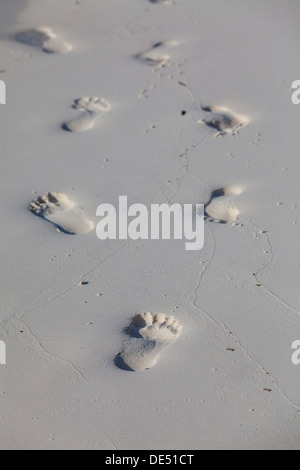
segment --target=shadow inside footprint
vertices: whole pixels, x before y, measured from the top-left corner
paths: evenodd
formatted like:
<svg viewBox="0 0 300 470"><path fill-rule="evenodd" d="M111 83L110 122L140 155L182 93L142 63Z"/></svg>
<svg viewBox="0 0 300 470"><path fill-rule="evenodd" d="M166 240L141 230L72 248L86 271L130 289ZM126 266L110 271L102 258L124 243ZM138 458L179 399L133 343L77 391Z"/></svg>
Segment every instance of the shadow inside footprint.
<svg viewBox="0 0 300 470"><path fill-rule="evenodd" d="M65 123L61 125L61 129L70 133L72 133L74 132L70 129L69 128L67 124Z"/></svg>
<svg viewBox="0 0 300 470"><path fill-rule="evenodd" d="M36 29L37 30L33 29L19 33L15 36L15 39L19 42L30 46L43 48L45 42L49 40L51 38L44 31Z"/></svg>
<svg viewBox="0 0 300 470"><path fill-rule="evenodd" d="M134 338L143 338L142 334L141 333L142 330L147 327L147 323L146 319L142 315L138 314L133 318L133 320L129 327L125 330L127 334L128 335Z"/></svg>
<svg viewBox="0 0 300 470"><path fill-rule="evenodd" d="M126 371L131 372L135 372L135 370L130 367L125 361L122 356L122 353L121 353L117 355L114 360L114 364L119 368Z"/></svg>

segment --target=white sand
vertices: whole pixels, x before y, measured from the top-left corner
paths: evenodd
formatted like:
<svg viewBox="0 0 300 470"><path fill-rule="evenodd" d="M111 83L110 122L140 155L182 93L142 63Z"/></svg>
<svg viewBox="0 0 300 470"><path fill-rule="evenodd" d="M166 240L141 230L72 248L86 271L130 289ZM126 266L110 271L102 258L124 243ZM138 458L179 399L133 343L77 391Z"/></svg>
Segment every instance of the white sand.
<svg viewBox="0 0 300 470"><path fill-rule="evenodd" d="M291 83L299 78L299 0L261 0L177 0L170 2L139 0L32 0L25 2L2 0L0 7L0 78L7 84L7 105L0 105L1 145L1 271L0 340L7 344L7 366L0 365L0 449L300 449L299 366L292 365L292 343L300 338L299 267L300 263L299 210L300 135L299 130L300 107L291 103ZM84 235L69 235L27 210L32 200L50 192L59 192L84 209L84 219L95 225L98 204L109 203L117 205L120 195L127 195L131 203L210 203L211 221L207 220L205 246L201 252L186 252L182 241L98 241L94 230ZM175 317L183 327L180 337L161 354L159 362L148 371L131 372L116 367L114 360L123 349L126 331L134 316L147 311ZM38 47L17 40L19 33L49 27L56 46L50 55L41 42ZM99 97L109 104L110 110L97 116L89 110L71 110L70 105L83 97ZM63 125L84 116L83 132L66 132ZM233 194L230 188L240 188L239 194Z"/></svg>

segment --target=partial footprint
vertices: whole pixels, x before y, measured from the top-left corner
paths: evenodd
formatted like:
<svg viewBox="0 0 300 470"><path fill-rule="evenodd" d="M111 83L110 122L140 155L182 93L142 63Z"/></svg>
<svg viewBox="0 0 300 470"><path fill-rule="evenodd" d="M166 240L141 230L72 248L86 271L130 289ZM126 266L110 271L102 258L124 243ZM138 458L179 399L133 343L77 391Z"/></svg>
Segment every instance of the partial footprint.
<svg viewBox="0 0 300 470"><path fill-rule="evenodd" d="M84 234L89 232L94 228L94 223L87 218L83 209L78 206L65 195L63 194L51 192L46 196L40 197L32 202L29 209L35 214L47 220L57 226L59 230L68 234Z"/></svg>
<svg viewBox="0 0 300 470"><path fill-rule="evenodd" d="M73 49L71 45L65 42L61 39L53 32L51 28L47 27L37 27L39 28L29 30L19 33L16 37L17 41L31 46L40 47L44 51L48 53L57 53L61 54L70 52Z"/></svg>
<svg viewBox="0 0 300 470"><path fill-rule="evenodd" d="M172 41L161 42L157 43L149 50L145 52L136 55L136 58L143 61L148 63L153 66L154 65L160 67L164 67L171 58L171 49L177 46L179 42L171 40Z"/></svg>
<svg viewBox="0 0 300 470"><path fill-rule="evenodd" d="M71 132L81 132L89 130L93 128L97 119L104 115L105 113L109 111L111 107L110 103L106 100L102 98L96 97L88 98L90 97L84 97L75 101L73 108L81 112L78 118L67 122L63 124L63 128Z"/></svg>
<svg viewBox="0 0 300 470"><path fill-rule="evenodd" d="M170 5L174 5L175 3L175 1L173 0L148 0L152 3L159 4L164 4L170 6Z"/></svg>
<svg viewBox="0 0 300 470"><path fill-rule="evenodd" d="M234 204L235 198L241 194L242 190L239 188L228 188L226 189L220 189L213 192L211 198L210 202L205 206L205 212L206 218L210 221L226 224L234 222L237 218L240 213L238 209Z"/></svg>
<svg viewBox="0 0 300 470"><path fill-rule="evenodd" d="M199 122L208 126L218 131L216 136L233 135L241 128L249 124L249 119L246 117L235 113L225 107L206 107L202 109L208 113L208 116Z"/></svg>
<svg viewBox="0 0 300 470"><path fill-rule="evenodd" d="M163 350L174 342L180 335L182 327L178 321L172 316L167 316L161 313L156 315L149 313L144 313L136 316L133 320L127 332L129 336L125 341L124 351L117 356L114 363L120 368L129 371L140 371L149 369L157 363L160 354Z"/></svg>

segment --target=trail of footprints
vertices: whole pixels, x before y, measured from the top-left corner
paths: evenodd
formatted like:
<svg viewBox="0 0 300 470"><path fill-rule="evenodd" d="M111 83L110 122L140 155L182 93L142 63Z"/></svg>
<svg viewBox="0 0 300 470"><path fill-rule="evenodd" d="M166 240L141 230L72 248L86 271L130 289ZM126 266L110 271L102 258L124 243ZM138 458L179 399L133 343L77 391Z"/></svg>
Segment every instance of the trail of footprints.
<svg viewBox="0 0 300 470"><path fill-rule="evenodd" d="M174 317L163 314L142 313L134 317L125 337L123 350L115 359L115 364L121 369L128 371L141 371L150 369L157 363L161 353L178 339L182 330L181 324ZM88 217L83 209L65 194L50 191L47 195L34 199L29 208L31 212L54 225L58 231L71 235L88 234L94 227L94 222ZM63 123L62 128L70 132L84 132L93 128L98 119L111 109L111 105L106 99L97 97L85 97L75 100L73 107L77 112L77 116ZM233 223L237 218L240 212L236 206L236 199L242 192L240 188L222 188L212 192L210 200L205 206L205 217L207 221L224 224ZM237 114L225 107L213 106L202 108L207 115L199 122L217 131L217 136L234 135L240 129L248 124L249 120L244 116ZM18 33L15 39L24 44L39 48L45 52L50 53L62 54L70 52L73 47L55 34L50 27L39 27ZM141 61L162 68L171 59L172 49L178 45L177 41L168 41L155 44L152 48L134 56ZM148 0L154 4L175 5L174 0Z"/></svg>

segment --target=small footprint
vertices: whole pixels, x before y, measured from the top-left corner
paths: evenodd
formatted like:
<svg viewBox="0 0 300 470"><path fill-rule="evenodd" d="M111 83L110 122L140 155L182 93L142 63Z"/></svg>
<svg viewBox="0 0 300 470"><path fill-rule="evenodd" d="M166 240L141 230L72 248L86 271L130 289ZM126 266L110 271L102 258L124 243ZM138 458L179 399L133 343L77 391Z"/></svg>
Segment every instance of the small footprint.
<svg viewBox="0 0 300 470"><path fill-rule="evenodd" d="M211 221L224 224L228 224L234 222L237 218L240 212L238 208L234 205L234 201L236 197L240 195L243 191L239 188L228 188L226 189L221 189L213 191L211 198L209 202L205 207L205 215L208 220Z"/></svg>
<svg viewBox="0 0 300 470"><path fill-rule="evenodd" d="M218 131L216 136L234 135L239 129L248 125L250 120L246 117L235 113L231 111L225 107L217 107L205 107L201 109L209 114L208 116L202 120L199 121L199 123L204 124Z"/></svg>
<svg viewBox="0 0 300 470"><path fill-rule="evenodd" d="M106 100L102 98L96 97L88 98L90 97L84 97L79 99L74 102L73 108L80 111L81 115L77 118L68 122L64 123L62 127L66 130L72 132L81 132L89 130L93 128L97 119L104 115L105 113L109 111L111 107L110 103Z"/></svg>
<svg viewBox="0 0 300 470"><path fill-rule="evenodd" d="M38 28L25 31L20 33L16 35L16 40L24 44L32 46L41 48L44 52L51 53L56 53L61 54L70 52L73 48L71 45L65 42L61 39L53 32L51 28L47 27L38 27Z"/></svg>
<svg viewBox="0 0 300 470"><path fill-rule="evenodd" d="M30 211L37 215L54 224L61 231L68 234L84 234L89 232L94 228L94 223L87 218L83 209L70 200L67 195L51 192L46 196L40 197L33 201L30 206Z"/></svg>
<svg viewBox="0 0 300 470"><path fill-rule="evenodd" d="M159 314L144 313L135 316L127 332L129 336L125 341L124 351L119 354L115 359L115 364L121 369L129 371L141 371L149 369L157 363L160 353L171 344L179 337L182 330L180 323L172 316L167 316L161 313Z"/></svg>
<svg viewBox="0 0 300 470"><path fill-rule="evenodd" d="M157 4L164 4L170 6L170 5L174 5L175 3L175 1L173 0L148 0L152 3Z"/></svg>
<svg viewBox="0 0 300 470"><path fill-rule="evenodd" d="M177 41L170 40L170 41L156 43L151 49L145 52L136 55L136 58L145 62L153 66L154 65L160 67L164 67L171 58L171 49L178 45Z"/></svg>

